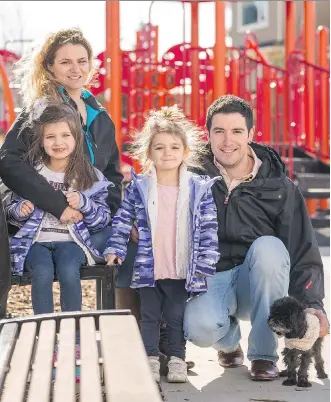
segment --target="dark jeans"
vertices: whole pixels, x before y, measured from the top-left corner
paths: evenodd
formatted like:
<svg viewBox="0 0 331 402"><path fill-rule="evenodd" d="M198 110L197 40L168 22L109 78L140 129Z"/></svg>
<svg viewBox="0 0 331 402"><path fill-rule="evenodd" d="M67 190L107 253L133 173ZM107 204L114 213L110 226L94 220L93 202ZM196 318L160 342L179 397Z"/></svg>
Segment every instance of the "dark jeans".
<svg viewBox="0 0 331 402"><path fill-rule="evenodd" d="M183 327L183 320L185 307L188 296L185 286L185 280L176 280L166 279L157 281L155 287L144 287L139 289L141 305L141 333L145 348L148 356L159 356L160 324L163 315L167 325L169 356L174 356L185 360L185 347L186 343L184 338Z"/></svg>
<svg viewBox="0 0 331 402"><path fill-rule="evenodd" d="M34 314L39 314L52 313L54 309L52 287L55 274L60 284L61 311L81 311L82 297L80 275L80 268L85 260L85 252L74 242L46 242L44 243L37 243L33 244L26 258L26 269L32 273L31 284L32 282L32 302Z"/></svg>

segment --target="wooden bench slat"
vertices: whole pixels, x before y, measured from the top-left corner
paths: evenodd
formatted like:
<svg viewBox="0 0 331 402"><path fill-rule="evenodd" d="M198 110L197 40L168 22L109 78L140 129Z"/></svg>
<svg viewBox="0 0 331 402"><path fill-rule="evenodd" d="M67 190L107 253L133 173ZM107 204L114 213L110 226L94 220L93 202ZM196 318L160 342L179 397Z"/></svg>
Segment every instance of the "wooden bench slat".
<svg viewBox="0 0 331 402"><path fill-rule="evenodd" d="M49 402L50 398L53 360L55 338L56 334L56 325L55 320L42 321L40 328L36 352L33 366L31 382L27 402Z"/></svg>
<svg viewBox="0 0 331 402"><path fill-rule="evenodd" d="M161 398L149 367L147 358L135 318L131 315L127 316L106 316L100 317L100 326L102 354L104 363L104 371L107 400L119 402L161 402Z"/></svg>
<svg viewBox="0 0 331 402"><path fill-rule="evenodd" d="M61 320L59 338L59 343L57 359L57 363L53 402L75 402L75 319L73 318Z"/></svg>
<svg viewBox="0 0 331 402"><path fill-rule="evenodd" d="M1 391L7 371L9 364L9 360L12 354L12 350L15 344L16 336L18 329L18 324L14 323L5 324L2 328L0 335L0 391Z"/></svg>
<svg viewBox="0 0 331 402"><path fill-rule="evenodd" d="M80 380L80 402L102 402L102 395L100 375L98 351L97 346L96 336L95 321L93 317L80 318L80 351L81 357Z"/></svg>
<svg viewBox="0 0 331 402"><path fill-rule="evenodd" d="M32 322L22 324L20 334L15 346L14 352L11 361L10 369L7 375L4 388L3 396L1 402L22 402L25 395L25 390L29 371L31 362L31 358L36 337L36 333L37 323Z"/></svg>

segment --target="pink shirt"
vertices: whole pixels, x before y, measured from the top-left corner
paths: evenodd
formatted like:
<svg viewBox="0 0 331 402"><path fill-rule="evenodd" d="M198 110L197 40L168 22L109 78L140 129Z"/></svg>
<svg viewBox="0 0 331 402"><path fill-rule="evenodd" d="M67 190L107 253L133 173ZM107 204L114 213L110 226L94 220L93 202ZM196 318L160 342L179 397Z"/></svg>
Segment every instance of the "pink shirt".
<svg viewBox="0 0 331 402"><path fill-rule="evenodd" d="M162 279L182 279L177 276L176 269L176 216L177 200L179 191L179 187L173 186L166 186L158 184L157 186L158 196L158 209L154 245L154 274L155 280Z"/></svg>

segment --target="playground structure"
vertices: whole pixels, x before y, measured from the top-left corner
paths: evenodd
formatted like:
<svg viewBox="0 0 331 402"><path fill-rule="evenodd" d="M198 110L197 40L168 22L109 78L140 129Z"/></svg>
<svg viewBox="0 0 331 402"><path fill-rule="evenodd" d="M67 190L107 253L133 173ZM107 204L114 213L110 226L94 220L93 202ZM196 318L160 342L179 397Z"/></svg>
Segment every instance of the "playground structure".
<svg viewBox="0 0 331 402"><path fill-rule="evenodd" d="M0 50L0 77L2 85L3 91L3 120L0 116L0 134L2 130L5 134L12 123L15 119L15 107L14 100L10 86L7 71L7 66L12 64L16 62L19 58L16 54L7 50Z"/></svg>
<svg viewBox="0 0 331 402"><path fill-rule="evenodd" d="M326 175L329 171L330 154L329 147L329 88L330 76L328 56L328 29L320 26L315 32L315 3L311 1L304 2L304 28L302 37L296 38L295 29L296 1L286 1L285 27L286 31L284 69L270 65L259 48L256 36L248 32L244 49L225 46L225 2L215 1L215 44L213 48L203 48L199 46L199 1L181 1L190 3L191 39L172 47L160 57L158 53L158 28L149 21L137 34L135 50L124 51L120 49L120 30L119 26L120 2L106 2L106 51L96 56L99 63L98 77L90 90L97 96L103 94L105 107L112 117L116 127L116 140L122 155L121 159L123 170L132 164L138 171L139 167L125 154L132 132L140 129L148 110L177 103L191 119L204 126L206 108L213 100L226 93L232 93L247 100L254 108L256 120L256 141L272 146L279 152L287 166L289 176L300 184L300 180L305 180L304 186L309 187L305 174L308 166L315 182L319 173L325 175L319 187L324 188ZM308 187L306 198L310 215L314 216L317 208L328 209L328 201L322 195L329 199L328 191L310 192ZM5 90L8 127L13 117L8 79L2 77ZM312 198L314 193L319 202Z"/></svg>

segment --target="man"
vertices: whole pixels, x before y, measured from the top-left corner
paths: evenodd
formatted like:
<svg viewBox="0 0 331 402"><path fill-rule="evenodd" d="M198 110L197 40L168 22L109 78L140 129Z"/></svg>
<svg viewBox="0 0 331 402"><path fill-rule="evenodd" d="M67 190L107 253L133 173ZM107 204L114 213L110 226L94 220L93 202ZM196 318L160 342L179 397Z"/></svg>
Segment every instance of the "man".
<svg viewBox="0 0 331 402"><path fill-rule="evenodd" d="M206 122L209 135L210 152L204 164L205 172L211 177L222 175L223 180L216 181L212 189L218 212L220 258L215 276L208 279L208 293L192 298L187 304L184 325L185 337L199 347L214 347L218 352L219 364L224 367L236 367L243 364L244 356L240 344L240 334L239 319L251 320L252 327L248 342L248 358L251 362L251 379L256 380L272 380L280 376L277 367L277 340L267 324L271 303L288 293L304 303L320 320L322 337L328 333L328 322L323 310L324 287L322 261L303 197L297 187L285 176L285 167L278 154L271 148L252 142L254 136L253 111L247 102L230 94L218 99L208 108Z"/></svg>

